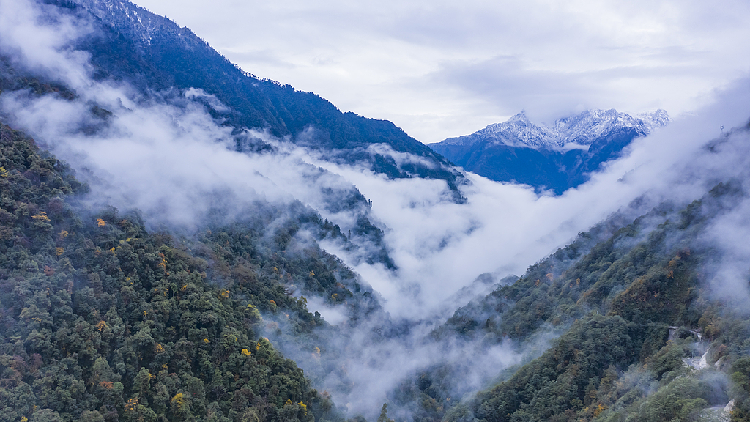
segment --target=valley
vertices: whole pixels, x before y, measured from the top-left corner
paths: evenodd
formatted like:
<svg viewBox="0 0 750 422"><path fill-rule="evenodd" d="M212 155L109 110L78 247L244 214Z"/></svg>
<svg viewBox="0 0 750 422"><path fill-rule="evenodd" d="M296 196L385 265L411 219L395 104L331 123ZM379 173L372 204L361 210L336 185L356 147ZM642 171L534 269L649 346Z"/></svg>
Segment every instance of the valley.
<svg viewBox="0 0 750 422"><path fill-rule="evenodd" d="M690 116L670 117L662 110L637 117L611 110L591 110L537 127L523 113L471 135L423 145L392 123L341 111L322 97L243 72L188 29L124 0L1 0L0 41L0 409L0 421L522 421L741 421L750 419L750 327L746 307L750 292L747 263L750 100L746 79L724 89L715 100Z"/></svg>

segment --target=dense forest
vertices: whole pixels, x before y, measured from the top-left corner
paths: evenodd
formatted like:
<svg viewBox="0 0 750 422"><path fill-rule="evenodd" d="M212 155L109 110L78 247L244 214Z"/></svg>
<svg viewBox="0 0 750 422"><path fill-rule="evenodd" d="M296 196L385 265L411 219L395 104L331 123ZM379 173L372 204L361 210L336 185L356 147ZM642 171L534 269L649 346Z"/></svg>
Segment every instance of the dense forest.
<svg viewBox="0 0 750 422"><path fill-rule="evenodd" d="M351 271L333 257L312 246L303 254L293 253L293 232L312 218L303 213L279 226L273 239L263 238L261 226L280 217L260 207L253 219L225 227L210 226L192 238L147 230L137 214L121 214L115 209L88 210L75 200L87 191L66 165L40 150L30 138L4 125L0 144L1 236L0 286L2 305L2 343L0 347L2 420L279 420L341 420L327 392L317 392L295 363L287 359L260 333L279 324L260 315L287 320L289 334L320 355L313 331L327 322L307 311L304 296L293 297L294 288L356 307L351 315L365 316L379 305ZM577 241L530 268L525 275L462 308L431 335L434 342L450 337L482 339L487 345L507 337L523 342L540 332L556 329L564 333L534 360L504 372L498 385L462 400L450 398L452 371L445 367L422 371L392 394L393 404L417 403L414 420L482 421L529 420L695 420L708 408L733 400L732 421L750 418L750 324L742 315L711 300L700 280L712 253L694 241L703 226L744 194L738 182L717 184L705 197L680 210L664 205L618 229L619 221L607 226L613 234L603 242L591 242L603 233L582 233ZM708 368L698 371L685 363L702 355ZM344 236L322 221L332 235Z"/></svg>
<svg viewBox="0 0 750 422"><path fill-rule="evenodd" d="M3 405L2 420L234 420L334 420L338 417L326 393L315 391L294 362L284 358L268 340L258 336L264 322L260 314L284 315L301 335L326 322L307 311L304 297L291 297L286 279L303 284L302 291L322 292L334 302L346 300L352 293L338 280L355 277L339 261L319 250L310 250L303 259L284 257L294 222L280 229L270 245L262 243L250 225L205 230L197 239L182 239L166 233L149 233L137 215L121 215L113 208L90 213L70 205L87 187L79 183L65 164L40 151L31 139L3 124L0 148L0 223L0 284L2 311L0 357L0 401Z"/></svg>

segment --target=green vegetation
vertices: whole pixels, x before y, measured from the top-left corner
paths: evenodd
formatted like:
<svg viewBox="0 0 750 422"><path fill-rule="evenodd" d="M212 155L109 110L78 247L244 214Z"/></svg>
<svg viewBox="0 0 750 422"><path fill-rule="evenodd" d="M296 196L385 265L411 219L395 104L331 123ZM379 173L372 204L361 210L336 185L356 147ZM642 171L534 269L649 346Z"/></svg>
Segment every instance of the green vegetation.
<svg viewBox="0 0 750 422"><path fill-rule="evenodd" d="M3 125L0 134L0 373L0 420L146 420L280 421L336 419L331 402L313 388L295 363L283 357L268 340L257 337L263 323L261 313L286 314L300 333L324 323L320 317L307 312L304 300L289 296L287 279L304 285L303 290L322 292L333 302L345 300L353 294L336 278L352 276L338 261L319 250L290 259L283 257L289 233L282 230L264 253L253 233L238 226L221 232L205 232L198 241L187 242L164 233L149 233L136 215L119 215L114 208L93 214L75 210L68 204L72 195L86 191L63 163L38 151L31 140Z"/></svg>
<svg viewBox="0 0 750 422"><path fill-rule="evenodd" d="M359 283L356 275L333 256L297 239L300 229L314 227L315 236L347 238L336 227L298 204L287 210L258 206L251 218L228 225L212 223L190 238L148 231L137 214L121 214L115 209L88 211L75 204L76 195L87 192L65 164L39 151L31 139L2 125L0 143L0 402L4 405L0 420L111 420L316 421L341 419L327 393L318 393L294 362L283 357L261 332L306 351L321 363L313 373L314 380L336 371L339 351L326 351L324 336L331 335L320 315L307 312L305 295L322 296L329 305L344 306L353 322L379 309L373 293ZM413 409L412 420L491 421L601 420L606 421L709 420L732 398L732 421L747 421L750 414L750 322L709 300L698 279L712 253L693 241L712 216L731 206L742 193L734 183L725 183L678 212L664 206L626 225L607 222L529 269L523 277L458 310L446 324L433 332L432 340L481 338L488 346L509 337L523 344L551 329L565 333L535 359L502 375L503 382L464 400L452 396L458 371L448 365L427 369L401 385L392 397L394 405ZM697 332L703 333L710 369L696 373L683 360L696 355ZM384 405L379 420L389 420Z"/></svg>
<svg viewBox="0 0 750 422"><path fill-rule="evenodd" d="M740 362L734 385L741 385L746 368L741 364L750 350L750 322L740 315L735 315L711 300L699 280L703 276L713 253L695 240L712 217L731 207L743 193L734 182L719 184L710 193L679 211L663 206L614 231L611 237L587 249L585 242L597 233L582 233L577 241L530 268L523 277L460 309L431 336L438 342L451 338L480 340L489 345L508 339L519 341L519 347L528 347L533 339L549 331L565 331L545 353L514 371L501 375L502 382L460 403L450 402L450 392L456 390L456 369L438 367L416 374L413 382L402 384L399 398L418 403L415 420L479 421L630 420L695 420L707 406L725 405L730 397L736 399L733 421L745 418L747 390L736 388L730 393L724 372L731 361ZM682 360L695 355L696 332L702 332L705 348L710 344L708 360L713 375L695 375Z"/></svg>

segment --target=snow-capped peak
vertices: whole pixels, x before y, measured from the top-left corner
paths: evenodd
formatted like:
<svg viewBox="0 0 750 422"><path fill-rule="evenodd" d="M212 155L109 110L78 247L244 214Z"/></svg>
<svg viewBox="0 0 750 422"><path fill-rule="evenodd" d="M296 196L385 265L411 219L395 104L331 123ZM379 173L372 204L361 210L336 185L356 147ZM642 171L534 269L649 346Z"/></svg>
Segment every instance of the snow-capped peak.
<svg viewBox="0 0 750 422"><path fill-rule="evenodd" d="M528 118L525 113L525 111L521 111L521 112L509 118L507 122L510 123L516 123L520 125L532 125L531 121Z"/></svg>
<svg viewBox="0 0 750 422"><path fill-rule="evenodd" d="M632 128L641 136L646 135L656 128L667 125L670 120L666 111L660 109L653 112L640 114L635 117L612 109L606 110L595 109L584 111L580 113L556 120L552 125L536 125L530 121L523 111L511 117L505 122L490 125L472 135L446 139L444 143L454 145L470 145L480 141L493 144L503 144L516 147L547 148L555 149L568 148L572 145L585 147L613 131L626 128Z"/></svg>

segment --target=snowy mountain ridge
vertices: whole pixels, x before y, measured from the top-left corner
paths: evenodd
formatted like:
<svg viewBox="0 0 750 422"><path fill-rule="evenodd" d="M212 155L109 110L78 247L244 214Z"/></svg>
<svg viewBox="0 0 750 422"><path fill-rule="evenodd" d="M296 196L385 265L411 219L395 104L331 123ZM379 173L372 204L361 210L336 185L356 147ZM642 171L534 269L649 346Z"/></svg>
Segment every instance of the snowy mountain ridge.
<svg viewBox="0 0 750 422"><path fill-rule="evenodd" d="M128 34L132 39L141 41L145 44L150 44L154 36L166 33L177 34L187 46L198 37L187 28L182 28L171 20L153 13L128 1L120 0L73 0L78 4L91 12L103 21L120 31Z"/></svg>
<svg viewBox="0 0 750 422"><path fill-rule="evenodd" d="M536 125L530 121L523 111L505 122L492 124L470 135L446 139L439 144L448 145L467 146L480 142L492 145L506 145L514 147L524 147L538 149L567 149L580 147L584 148L603 136L616 130L626 128L633 128L642 136L649 134L654 129L667 125L670 121L668 113L662 109L633 116L612 109L606 110L594 109L556 120L552 125Z"/></svg>

